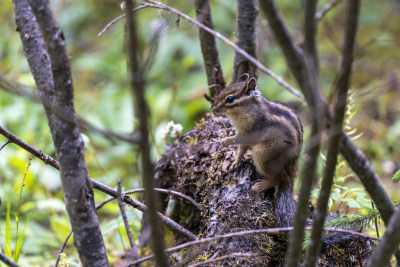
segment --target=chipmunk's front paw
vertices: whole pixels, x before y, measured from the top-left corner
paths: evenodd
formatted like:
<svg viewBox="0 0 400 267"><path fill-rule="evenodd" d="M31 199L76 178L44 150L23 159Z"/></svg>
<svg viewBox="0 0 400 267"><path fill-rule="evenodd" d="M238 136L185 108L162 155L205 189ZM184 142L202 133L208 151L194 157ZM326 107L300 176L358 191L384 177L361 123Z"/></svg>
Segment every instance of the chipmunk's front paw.
<svg viewBox="0 0 400 267"><path fill-rule="evenodd" d="M228 137L222 140L222 144L225 146L233 145L234 143L234 137Z"/></svg>
<svg viewBox="0 0 400 267"><path fill-rule="evenodd" d="M270 180L260 180L253 185L252 190L256 192L260 193L269 189L273 187L274 185L272 181Z"/></svg>

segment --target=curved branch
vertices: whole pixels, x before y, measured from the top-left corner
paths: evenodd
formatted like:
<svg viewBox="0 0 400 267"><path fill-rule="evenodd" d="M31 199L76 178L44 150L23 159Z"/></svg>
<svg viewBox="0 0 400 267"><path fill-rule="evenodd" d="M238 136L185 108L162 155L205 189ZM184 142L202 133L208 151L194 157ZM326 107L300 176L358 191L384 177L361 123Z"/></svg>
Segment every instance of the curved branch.
<svg viewBox="0 0 400 267"><path fill-rule="evenodd" d="M49 2L45 0L13 0L14 6L16 21L26 56L40 94L50 127L56 153L60 164L60 174L66 207L74 236L74 244L81 260L83 265L100 266L109 266L108 258L95 209L93 198L93 191L90 183L84 156L84 148L73 102L73 87L69 59L63 34L51 10Z"/></svg>
<svg viewBox="0 0 400 267"><path fill-rule="evenodd" d="M159 188L154 188L154 191L174 195L182 198L193 204L195 206L196 206L200 211L204 209L192 198L179 192L167 189ZM138 189L134 189L123 192L124 195L137 193L139 192L143 192L145 191L144 188L136 188ZM114 197L110 197L110 198L104 200L98 204L97 208L99 208L111 201L115 199Z"/></svg>
<svg viewBox="0 0 400 267"><path fill-rule="evenodd" d="M347 102L347 95L350 85L350 81L352 70L353 57L357 34L359 13L361 4L361 0L353 0L348 2L346 20L345 26L344 47L342 54L342 59L338 81L336 85L336 101L334 109L334 114L332 122L332 131L337 132L328 142L327 157L321 187L320 193L314 213L313 218L313 228L306 253L305 262L305 266L315 266L317 261L318 256L320 249L323 227L327 213L329 198L333 182L334 175L336 168L338 153L342 135L341 135Z"/></svg>
<svg viewBox="0 0 400 267"><path fill-rule="evenodd" d="M117 200L118 204L124 224L126 232L131 248L133 259L139 259L138 249L135 242L134 242L132 233L126 213L123 201L122 187L121 183L121 179L118 179L118 185L117 190L118 196ZM96 210L98 209L96 205Z"/></svg>
<svg viewBox="0 0 400 267"><path fill-rule="evenodd" d="M11 133L0 126L0 134L8 138L11 137L13 143L14 143L33 155L56 169L59 170L59 165L57 161L28 144L23 141ZM172 230L175 231L190 240L196 240L197 236L192 233L181 226L172 220L165 216L160 213L157 213L163 223ZM89 180L94 188L111 196L114 198L118 198L118 192L115 190L103 184L92 179ZM123 201L127 204L142 211L144 211L148 208L143 204L124 195Z"/></svg>
<svg viewBox="0 0 400 267"><path fill-rule="evenodd" d="M102 129L92 124L86 120L79 116L77 116L78 118L79 125L82 129L83 132L88 132L100 135L108 139L113 139L133 144L136 144L140 142L140 138L138 134L128 135L120 134L112 131L108 129ZM8 81L0 75L0 87L6 91L12 94L21 96L32 101L39 102L40 100L39 95L29 92L28 87L17 83ZM32 92L34 88L30 88Z"/></svg>
<svg viewBox="0 0 400 267"><path fill-rule="evenodd" d="M400 211L397 211L393 216L387 226L386 231L380 243L373 253L366 266L368 267L381 266L388 266L392 255L398 248L400 241Z"/></svg>
<svg viewBox="0 0 400 267"><path fill-rule="evenodd" d="M224 42L228 46L232 48L240 54L246 58L253 64L256 66L263 72L269 76L273 79L281 86L303 101L305 100L304 96L297 90L276 74L271 70L267 68L260 62L250 55L227 38L218 32L213 30L185 14L169 6L159 2L151 0L146 1L155 4L148 7L166 10L180 16L184 18L196 26L208 32Z"/></svg>
<svg viewBox="0 0 400 267"><path fill-rule="evenodd" d="M250 235L265 234L278 235L287 232L293 231L293 227L286 227L282 228L275 228L261 229L249 230L237 232L230 233L222 235L215 235L215 236L192 241L170 248L166 250L167 253L171 253L193 246L207 243L227 238L246 236ZM333 227L327 227L323 229L328 232L336 232L346 234L353 235L374 240L380 240L367 234L366 234L346 229L342 229ZM154 258L154 255L150 255L142 258L136 261L128 263L127 265L124 265L124 267L134 266L135 265ZM313 229L311 227L307 227L303 230L310 231Z"/></svg>
<svg viewBox="0 0 400 267"><path fill-rule="evenodd" d="M141 162L142 180L145 191L144 197L148 207L145 214L147 218L147 225L143 225L150 234L150 246L156 256L156 262L157 266L168 266L168 261L164 251L164 238L159 218L157 214L159 200L153 190L154 186L153 169L150 156L150 147L149 138L148 119L149 109L145 97L145 86L144 67L140 62L139 40L136 14L133 12L134 4L132 0L125 1L126 7L126 25L127 33L126 40L127 44L128 72L130 86L135 100L135 115L138 122L138 131L141 137L139 145L139 149L141 156Z"/></svg>
<svg viewBox="0 0 400 267"><path fill-rule="evenodd" d="M1 251L0 253L0 261L1 261L7 265L11 267L20 267L20 266L9 258L4 254Z"/></svg>
<svg viewBox="0 0 400 267"><path fill-rule="evenodd" d="M343 0L332 0L324 6L322 7L320 11L316 13L314 18L316 22L318 22L332 9L339 3Z"/></svg>

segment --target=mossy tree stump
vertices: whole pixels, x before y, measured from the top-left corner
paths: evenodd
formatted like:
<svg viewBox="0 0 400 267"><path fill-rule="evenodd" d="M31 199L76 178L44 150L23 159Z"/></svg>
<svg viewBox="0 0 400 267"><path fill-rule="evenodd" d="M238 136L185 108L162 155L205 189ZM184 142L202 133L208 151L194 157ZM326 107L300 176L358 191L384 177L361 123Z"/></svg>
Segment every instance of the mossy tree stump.
<svg viewBox="0 0 400 267"><path fill-rule="evenodd" d="M236 146L225 147L221 145L221 140L226 137L235 135L235 131L228 118L209 116L184 135L180 137L170 146L157 165L155 176L159 187L175 190L191 197L201 205L201 211L191 203L174 197L164 199L166 214L187 229L198 235L200 238L253 229L270 228L275 226L275 219L271 202L274 194L274 188L260 194L254 192L251 188L255 181L261 179L254 166L250 156L234 168L230 168L236 155ZM191 263L212 258L222 259L206 266L282 266L286 254L287 240L287 234L255 234L246 236L225 239L195 247L187 251L180 261L184 263ZM358 266L360 258L363 262L371 252L371 241L351 235L330 235L324 237L319 262L320 266ZM186 241L180 236L176 236L176 242L180 243Z"/></svg>

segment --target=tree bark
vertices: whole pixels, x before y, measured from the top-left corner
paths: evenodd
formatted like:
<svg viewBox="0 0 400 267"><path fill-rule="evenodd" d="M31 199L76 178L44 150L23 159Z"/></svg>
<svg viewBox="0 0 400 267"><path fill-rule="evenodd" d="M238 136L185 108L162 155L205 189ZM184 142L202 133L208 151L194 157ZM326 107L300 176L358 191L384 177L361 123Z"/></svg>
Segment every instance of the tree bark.
<svg viewBox="0 0 400 267"><path fill-rule="evenodd" d="M235 131L228 119L221 117L208 117L183 136L177 139L160 160L156 169L155 176L158 186L180 192L191 197L204 208L201 213L191 204L172 197L164 201L169 216L186 228L203 238L234 232L271 227L275 225L275 217L272 203L274 195L274 188L261 194L255 193L251 188L257 180L261 179L251 159L247 157L235 168L230 168L236 154L236 146L225 147L220 143L223 138L234 135ZM282 266L286 252L287 238L286 233L271 235L249 235L220 240L220 241L201 245L195 248L187 250L181 264L187 264L201 261L201 255L208 258L221 258L221 260L206 266L259 266ZM363 261L370 255L372 243L367 239L360 238L360 244L357 248L358 237L351 235L338 235L323 237L320 259L320 265L326 263L331 266L350 266L358 263L358 247ZM344 250L349 253L344 258L340 252ZM176 235L179 244L183 239Z"/></svg>
<svg viewBox="0 0 400 267"><path fill-rule="evenodd" d="M221 90L225 88L225 82L222 70L219 59L218 51L216 43L215 36L208 32L203 29L199 28L199 36L201 49L203 57L204 65L207 77L208 84L210 88L209 92L211 97L217 95ZM211 10L209 0L194 0L195 7L196 11L196 19L201 23L211 29L215 29L212 21Z"/></svg>
<svg viewBox="0 0 400 267"><path fill-rule="evenodd" d="M168 266L168 261L164 251L164 237L161 228L161 224L157 213L159 201L154 191L153 168L151 163L148 122L147 120L149 111L145 97L145 87L144 68L140 64L139 57L140 55L136 16L133 11L134 5L132 0L126 1L127 27L127 38L130 84L135 100L135 113L138 123L138 131L140 135L140 140L139 147L141 155L141 159L142 179L145 190L145 200L148 208L145 212L145 219L146 223L143 228L144 232L148 231L150 235L151 245L155 255L156 261L156 265L161 267Z"/></svg>
<svg viewBox="0 0 400 267"><path fill-rule="evenodd" d="M257 31L257 22L259 10L258 9L258 0L238 0L237 3L236 30L236 45L241 48L256 59L258 58L258 49L257 42L258 44ZM234 82L244 73L248 73L250 77L254 77L257 79L258 75L258 71L257 67L244 57L236 51L235 53L232 80Z"/></svg>
<svg viewBox="0 0 400 267"><path fill-rule="evenodd" d="M313 226L305 259L305 266L315 266L319 252L324 225L327 213L330 194L333 184L334 174L336 169L338 153L340 152L340 146L342 135L341 133L347 104L347 96L351 83L351 78L354 49L356 44L359 13L361 4L361 0L352 0L348 2L344 38L341 64L338 81L335 87L336 97L336 101L334 109L334 115L332 121L332 126L330 129L330 138L328 142L327 155L320 192L318 199L316 208L313 215ZM316 5L315 0L311 0ZM315 56L314 61L318 61ZM311 18L314 18L313 13Z"/></svg>
<svg viewBox="0 0 400 267"><path fill-rule="evenodd" d="M392 255L398 248L400 241L400 211L397 211L392 217L389 222L385 233L380 243L375 250L368 262L366 266L368 267L383 266L387 266L389 263Z"/></svg>
<svg viewBox="0 0 400 267"><path fill-rule="evenodd" d="M84 146L73 104L73 90L70 66L63 35L54 18L47 1L31 1L32 10L27 0L13 0L16 17L16 21L26 56L39 91L41 99L47 115L60 168L60 174L66 206L74 236L74 243L80 257L83 266L109 266L108 259L99 225L94 203L92 186L90 182L84 157ZM41 26L40 32L38 24Z"/></svg>

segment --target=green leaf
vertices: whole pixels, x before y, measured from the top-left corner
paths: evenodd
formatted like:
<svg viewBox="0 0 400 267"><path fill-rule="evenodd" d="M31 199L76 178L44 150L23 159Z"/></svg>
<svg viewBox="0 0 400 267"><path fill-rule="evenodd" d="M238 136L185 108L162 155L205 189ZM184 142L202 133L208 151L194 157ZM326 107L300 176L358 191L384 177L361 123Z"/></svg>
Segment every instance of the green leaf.
<svg viewBox="0 0 400 267"><path fill-rule="evenodd" d="M10 214L10 210L11 204L10 206L10 201L8 201L7 206L6 222L5 237L5 255L10 258L12 257L11 240L11 231Z"/></svg>
<svg viewBox="0 0 400 267"><path fill-rule="evenodd" d="M331 192L330 197L332 199L336 201L341 197L341 194L338 192Z"/></svg>
<svg viewBox="0 0 400 267"><path fill-rule="evenodd" d="M26 227L28 223L29 219L29 217L25 222L23 229L21 233L17 238L18 241L17 242L14 255L14 260L17 264L18 263L20 254L24 243L24 239Z"/></svg>
<svg viewBox="0 0 400 267"><path fill-rule="evenodd" d="M350 208L361 208L361 205L355 200L351 198L345 198L340 201L342 201L347 203Z"/></svg>
<svg viewBox="0 0 400 267"><path fill-rule="evenodd" d="M400 179L400 169L393 175L392 182L394 183L398 183Z"/></svg>

